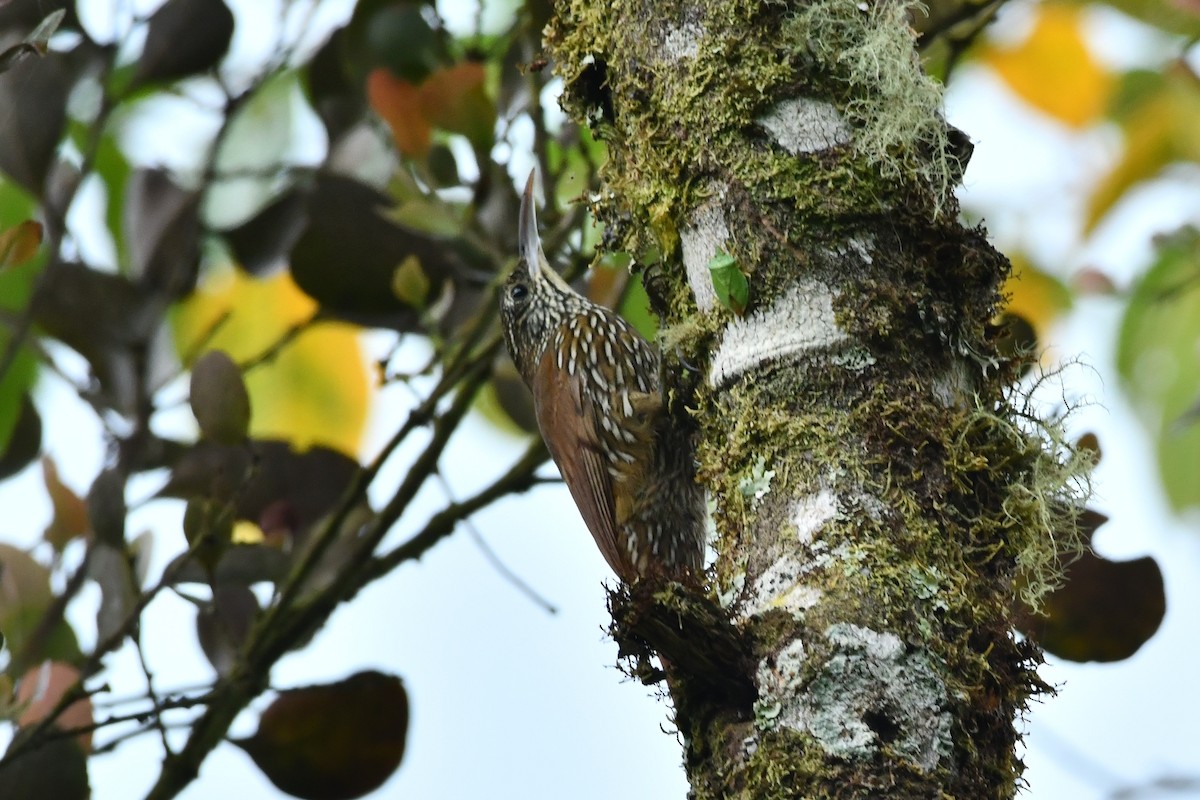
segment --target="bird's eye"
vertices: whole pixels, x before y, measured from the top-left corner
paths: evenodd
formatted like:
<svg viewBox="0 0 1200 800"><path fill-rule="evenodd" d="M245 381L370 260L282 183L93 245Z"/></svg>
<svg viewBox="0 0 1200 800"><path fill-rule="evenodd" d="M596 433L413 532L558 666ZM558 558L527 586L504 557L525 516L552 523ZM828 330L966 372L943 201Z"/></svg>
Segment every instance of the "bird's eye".
<svg viewBox="0 0 1200 800"><path fill-rule="evenodd" d="M522 302L528 297L529 291L528 287L522 284L514 284L509 290L509 296L512 301L517 302Z"/></svg>

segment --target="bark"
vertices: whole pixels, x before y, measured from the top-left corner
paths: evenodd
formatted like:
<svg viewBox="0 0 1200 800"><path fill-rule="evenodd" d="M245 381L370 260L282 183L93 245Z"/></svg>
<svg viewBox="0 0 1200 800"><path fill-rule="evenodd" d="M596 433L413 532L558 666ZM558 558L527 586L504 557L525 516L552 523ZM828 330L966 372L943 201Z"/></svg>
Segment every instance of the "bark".
<svg viewBox="0 0 1200 800"><path fill-rule="evenodd" d="M648 650L665 654L694 797L1013 797L1020 773L1013 719L1039 684L1036 647L1014 639L1010 622L1018 595L1034 602L1058 575L1055 546L1071 542L1085 481L1079 462L1054 427L1029 414L1008 389L1017 365L999 357L992 327L1008 265L979 231L958 224L953 194L970 147L940 116L940 89L921 73L903 5L821 0L809 5L701 0L564 3L545 32L569 111L609 145L595 208L615 245L647 264L645 283L665 322L661 336L675 410L697 424L699 475L714 504L716 562L706 592L640 586L613 597L614 635L648 680ZM749 287L746 308L717 296L709 266L720 252L733 256Z"/></svg>

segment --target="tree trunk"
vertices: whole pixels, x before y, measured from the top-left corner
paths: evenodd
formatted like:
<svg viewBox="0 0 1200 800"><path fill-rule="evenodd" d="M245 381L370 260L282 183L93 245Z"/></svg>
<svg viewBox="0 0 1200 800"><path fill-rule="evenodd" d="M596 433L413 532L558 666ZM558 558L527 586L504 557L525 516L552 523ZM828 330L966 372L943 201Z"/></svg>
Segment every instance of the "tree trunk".
<svg viewBox="0 0 1200 800"><path fill-rule="evenodd" d="M1012 797L1021 772L1013 720L1038 682L1036 647L1014 640L1010 621L1019 595L1033 602L1058 575L1054 544L1072 540L1084 473L1056 428L1033 417L1008 389L1017 365L999 356L991 327L1009 265L978 231L957 224L954 192L970 147L940 116L941 89L922 73L901 4L822 0L809 5L709 0L574 2L564 3L545 32L568 110L608 143L609 157L596 207L614 245L647 263L646 283L666 325L660 335L676 410L697 423L698 477L712 497L716 531L711 600L676 589L614 597L615 634L627 655L646 642L665 654L694 797Z"/></svg>

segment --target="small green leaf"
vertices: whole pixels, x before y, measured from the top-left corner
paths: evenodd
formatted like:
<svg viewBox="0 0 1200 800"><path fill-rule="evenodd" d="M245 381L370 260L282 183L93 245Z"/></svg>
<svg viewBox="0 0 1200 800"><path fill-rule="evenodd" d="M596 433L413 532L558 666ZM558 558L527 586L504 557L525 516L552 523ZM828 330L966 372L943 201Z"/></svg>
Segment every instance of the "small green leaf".
<svg viewBox="0 0 1200 800"><path fill-rule="evenodd" d="M0 53L0 73L10 69L31 56L44 56L48 51L48 43L65 16L65 9L58 9L50 14L22 41Z"/></svg>
<svg viewBox="0 0 1200 800"><path fill-rule="evenodd" d="M47 51L49 40L57 30L66 14L65 9L59 9L46 16L32 32L26 37L25 41L34 46L40 55L44 55Z"/></svg>
<svg viewBox="0 0 1200 800"><path fill-rule="evenodd" d="M425 307L429 296L430 286L429 280L422 268L419 259L414 255L408 255L395 270L392 281L392 289L396 297L406 305L419 310Z"/></svg>
<svg viewBox="0 0 1200 800"><path fill-rule="evenodd" d="M735 259L727 253L719 250L708 265L712 278L715 291L721 303L739 316L743 313L748 302L748 280L739 268Z"/></svg>
<svg viewBox="0 0 1200 800"><path fill-rule="evenodd" d="M1133 288L1118 339L1117 364L1124 388L1147 429L1156 440L1158 466L1168 501L1178 510L1200 505L1200 427L1189 412L1200 395L1200 372L1196 368L1196 344L1200 339L1200 229L1188 226L1157 239L1157 261Z"/></svg>

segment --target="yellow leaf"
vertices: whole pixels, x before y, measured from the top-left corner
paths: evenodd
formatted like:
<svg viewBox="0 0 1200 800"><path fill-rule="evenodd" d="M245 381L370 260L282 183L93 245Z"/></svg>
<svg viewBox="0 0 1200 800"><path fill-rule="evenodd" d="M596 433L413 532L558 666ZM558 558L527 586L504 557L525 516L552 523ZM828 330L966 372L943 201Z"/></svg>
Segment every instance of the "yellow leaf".
<svg viewBox="0 0 1200 800"><path fill-rule="evenodd" d="M1049 5L1041 7L1035 27L1026 40L1016 48L1000 49L994 46L985 53L983 60L1028 104L1072 127L1083 127L1095 121L1106 109L1114 84L1113 76L1093 58L1085 43L1082 31L1083 14L1079 8Z"/></svg>
<svg viewBox="0 0 1200 800"><path fill-rule="evenodd" d="M240 364L262 361L245 370L245 379L254 412L250 427L251 438L286 440L299 450L322 444L357 459L368 410L370 380L356 327L345 323L325 322L304 326L317 309L316 303L296 286L287 272L259 280L230 269L209 279L177 308L173 318L176 347L184 358L196 357L198 350L221 349Z"/></svg>
<svg viewBox="0 0 1200 800"><path fill-rule="evenodd" d="M1200 141L1195 133L1200 129L1200 85L1186 69L1170 68L1157 75L1135 74L1130 76L1115 116L1125 135L1124 151L1120 160L1097 184L1088 202L1084 231L1091 231L1131 188L1142 181L1154 178L1167 166L1178 161L1200 161Z"/></svg>

